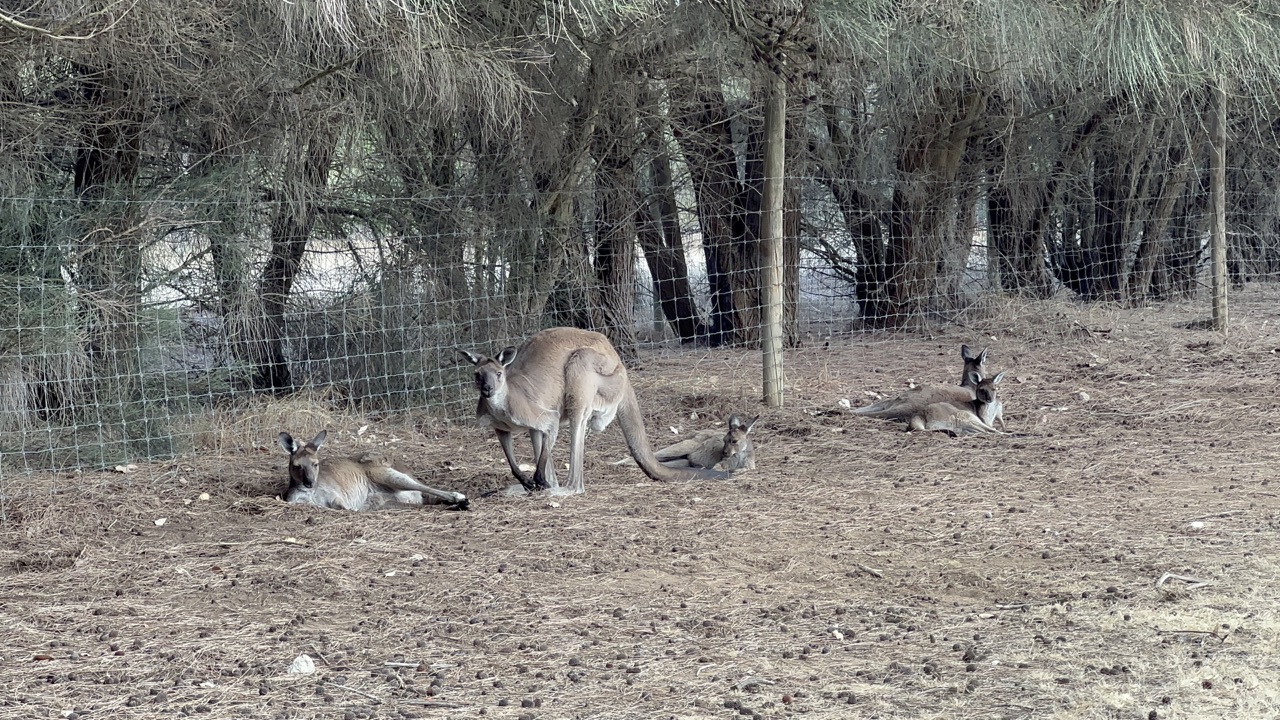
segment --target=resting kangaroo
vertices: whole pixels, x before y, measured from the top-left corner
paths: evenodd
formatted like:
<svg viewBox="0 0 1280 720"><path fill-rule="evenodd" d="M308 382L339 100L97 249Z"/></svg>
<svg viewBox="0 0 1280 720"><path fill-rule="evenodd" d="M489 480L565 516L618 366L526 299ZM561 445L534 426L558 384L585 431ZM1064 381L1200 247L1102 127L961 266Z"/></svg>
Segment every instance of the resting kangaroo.
<svg viewBox="0 0 1280 720"><path fill-rule="evenodd" d="M569 479L563 490L568 493L584 493L584 453L587 428L600 433L617 417L629 450L644 473L654 480L667 481L727 477L727 473L711 470L677 470L663 466L654 455L647 438L640 409L625 368L614 347L603 334L565 327L543 330L529 338L520 348L508 347L495 358L487 358L465 350L460 350L475 367L475 382L480 394L476 415L481 424L493 427L512 472L526 490L559 489L552 454L561 423L568 423L570 430ZM536 470L532 478L519 468L514 455L512 433L528 430L535 454Z"/></svg>
<svg viewBox="0 0 1280 720"><path fill-rule="evenodd" d="M962 345L961 353L964 364L961 386L974 387L970 380L970 372L978 372L983 378L987 375L985 364L987 349L985 348L975 356L967 345ZM1002 430L1006 428L1003 416L1003 402L994 396L989 403L983 404L980 416L984 423L994 427L998 421Z"/></svg>
<svg viewBox="0 0 1280 720"><path fill-rule="evenodd" d="M671 467L719 468L728 471L755 468L754 447L749 434L759 415L745 422L736 414L729 417L727 430L723 432L716 430L702 430L691 437L656 451L654 456L665 465Z"/></svg>
<svg viewBox="0 0 1280 720"><path fill-rule="evenodd" d="M965 386L921 386L892 399L854 410L856 414L886 419L906 421L913 430L941 430L953 433L989 432L998 433L985 419L990 407L1000 401L996 396L996 387L1005 376L1003 372L991 378L983 378L978 372L969 372L967 379L969 383Z"/></svg>
<svg viewBox="0 0 1280 720"><path fill-rule="evenodd" d="M425 485L380 458L365 457L358 460L349 458L320 459L318 451L327 437L327 431L323 430L312 441L300 446L288 432L280 432L279 442L283 449L290 454L288 487L284 496L285 502L356 511L366 511L421 505L430 499L436 504L447 504L452 509L466 510L469 506L469 499L462 493L439 490Z"/></svg>
<svg viewBox="0 0 1280 720"><path fill-rule="evenodd" d="M953 435L975 433L986 433L1003 434L986 421L985 413L993 404L999 402L996 396L996 387L1004 377L1003 372L991 378L983 378L975 372L969 379L974 382L974 400L967 402L933 402L917 407L907 420L911 429L919 431L943 431Z"/></svg>
<svg viewBox="0 0 1280 720"><path fill-rule="evenodd" d="M921 385L911 389L894 398L884 400L853 410L853 414L889 419L907 419L915 411L933 402L967 403L973 400L975 396L974 392L978 383L985 374L986 347L975 356L967 344L962 344L961 355L964 365L960 386L931 384Z"/></svg>
<svg viewBox="0 0 1280 720"><path fill-rule="evenodd" d="M922 385L911 389L893 398L887 399L853 410L853 414L884 419L906 419L927 405L940 402L958 404L972 403L976 398L976 388L982 380L981 374L975 371L966 372L966 385Z"/></svg>
<svg viewBox="0 0 1280 720"><path fill-rule="evenodd" d="M986 377L987 373L985 365L988 349L984 348L976 355L973 354L970 348L967 344L962 344L961 349L961 356L964 363L960 385L965 386L970 386L970 373L977 372L981 377Z"/></svg>

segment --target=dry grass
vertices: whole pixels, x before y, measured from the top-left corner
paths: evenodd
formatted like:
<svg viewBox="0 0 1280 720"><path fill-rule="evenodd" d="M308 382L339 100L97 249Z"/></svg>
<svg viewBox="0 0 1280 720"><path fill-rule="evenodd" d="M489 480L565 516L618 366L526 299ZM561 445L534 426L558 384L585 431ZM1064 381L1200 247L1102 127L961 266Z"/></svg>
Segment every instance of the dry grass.
<svg viewBox="0 0 1280 720"><path fill-rule="evenodd" d="M719 484L671 486L646 482L636 469L610 465L625 452L616 429L599 438L589 456L587 494L566 499L483 497L469 514L428 511L360 515L285 506L271 496L282 487L283 459L268 412L246 422L262 435L208 459L143 467L132 474L30 475L31 493L8 502L0 552L0 717L170 717L181 712L211 717L704 718L722 717L1261 718L1280 712L1280 566L1276 379L1275 298L1237 295L1232 338L1181 329L1202 307L1123 310L1074 306L990 307L977 327L938 335L812 342L789 356L789 410L767 411L755 430L760 469ZM836 404L921 381L956 381L959 342L991 346L992 365L1016 376L1002 387L1013 437L952 439L846 415ZM653 354L633 376L654 435L701 426L688 413L754 412L761 368L753 351ZM433 484L478 494L509 483L497 444L477 428L374 424L363 436L318 410L336 449L390 448ZM317 675L286 675L284 669L301 652L316 658ZM1178 579L1155 586L1166 571L1212 582L1194 590ZM300 417L290 430L305 435L319 428Z"/></svg>

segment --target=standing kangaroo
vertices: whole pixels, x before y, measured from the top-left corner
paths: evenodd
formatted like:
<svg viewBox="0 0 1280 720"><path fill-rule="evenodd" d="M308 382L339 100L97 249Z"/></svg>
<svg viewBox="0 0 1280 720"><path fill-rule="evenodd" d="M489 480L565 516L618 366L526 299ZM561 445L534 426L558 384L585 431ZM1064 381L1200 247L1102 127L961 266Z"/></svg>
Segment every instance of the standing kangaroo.
<svg viewBox="0 0 1280 720"><path fill-rule="evenodd" d="M422 505L430 498L437 504L448 504L451 509L466 510L469 506L469 499L461 493L440 490L424 485L406 473L397 469L384 459L367 456L358 460L349 458L320 458L318 452L327 437L327 431L322 429L314 439L300 446L288 432L280 432L279 444L289 455L289 484L284 496L285 502L356 511L368 511Z"/></svg>
<svg viewBox="0 0 1280 720"><path fill-rule="evenodd" d="M668 481L727 477L727 473L711 470L680 470L664 467L655 456L647 438L640 409L623 364L611 342L601 333L563 327L544 330L532 336L519 348L507 347L495 358L487 358L465 350L459 350L475 367L475 384L480 393L476 412L480 424L493 427L514 476L530 492L546 489L559 490L552 453L562 422L570 425L569 479L562 491L575 494L584 492L584 453L587 428L601 433L616 416L631 454L646 475L655 480ZM521 470L515 458L512 433L528 430L537 464L533 478Z"/></svg>
<svg viewBox="0 0 1280 720"><path fill-rule="evenodd" d="M723 433L717 430L702 430L691 437L656 451L654 456L665 465L671 467L719 468L728 471L743 469L755 469L754 446L749 434L760 415L745 422L736 414L729 417L727 430Z"/></svg>

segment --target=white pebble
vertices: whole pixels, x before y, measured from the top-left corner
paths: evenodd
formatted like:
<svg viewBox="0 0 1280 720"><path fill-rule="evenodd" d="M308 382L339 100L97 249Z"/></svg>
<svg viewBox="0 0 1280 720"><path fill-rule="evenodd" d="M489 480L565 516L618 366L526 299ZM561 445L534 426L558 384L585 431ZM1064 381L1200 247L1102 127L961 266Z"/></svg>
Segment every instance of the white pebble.
<svg viewBox="0 0 1280 720"><path fill-rule="evenodd" d="M301 654L292 662L287 671L290 674L313 674L317 671L313 660L307 654Z"/></svg>

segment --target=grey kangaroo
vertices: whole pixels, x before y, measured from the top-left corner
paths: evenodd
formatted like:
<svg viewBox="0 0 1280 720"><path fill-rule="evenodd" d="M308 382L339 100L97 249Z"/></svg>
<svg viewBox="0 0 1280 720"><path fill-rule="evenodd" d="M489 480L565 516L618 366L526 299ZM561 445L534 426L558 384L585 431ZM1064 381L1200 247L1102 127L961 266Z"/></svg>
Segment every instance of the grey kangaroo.
<svg viewBox="0 0 1280 720"><path fill-rule="evenodd" d="M970 380L970 372L977 372L983 377L987 376L985 364L988 350L984 347L977 355L973 355L968 345L962 345L961 350L962 359L964 363L961 382L962 386L974 387ZM983 404L980 417L988 426L995 426L998 421L1002 430L1007 429L1003 415L1003 403L998 397L993 397L990 402Z"/></svg>
<svg viewBox="0 0 1280 720"><path fill-rule="evenodd" d="M952 434L985 433L1002 434L982 418L990 404L997 402L996 387L1003 379L1004 372L990 378L983 378L978 372L969 372L967 386L921 386L890 400L855 410L856 414L884 419L905 421L912 429L945 431Z"/></svg>
<svg viewBox="0 0 1280 720"><path fill-rule="evenodd" d="M737 414L730 416L726 431L703 430L690 437L654 452L657 459L669 467L719 468L728 471L755 468L754 446L749 434L760 415L744 422Z"/></svg>
<svg viewBox="0 0 1280 720"><path fill-rule="evenodd" d="M452 509L465 510L469 508L469 499L462 493L440 490L424 485L383 458L368 456L359 459L345 458L320 458L318 451L327 438L327 431L322 430L308 443L300 446L288 432L280 432L279 443L289 455L289 484L284 496L285 502L356 511L391 509L428 504L446 504Z"/></svg>
<svg viewBox="0 0 1280 720"><path fill-rule="evenodd" d="M661 481L725 478L728 473L707 469L672 469L661 464L655 456L647 438L641 411L623 364L611 342L602 334L575 328L564 327L545 330L530 337L522 346L504 348L495 359L463 350L459 350L475 367L475 384L480 393L476 413L480 424L493 427L514 476L527 491L550 490L576 494L584 492L584 455L587 429L601 433L616 417L633 458L648 477ZM562 422L570 427L569 478L563 489L558 483L552 453ZM536 459L536 471L532 477L521 470L515 458L512 433L528 431Z"/></svg>
<svg viewBox="0 0 1280 720"><path fill-rule="evenodd" d="M1004 377L1003 372L991 378L983 378L975 372L970 379L974 382L974 399L968 403L946 402L936 402L927 404L913 412L907 420L908 424L912 430L923 431L943 431L951 435L981 433L1003 434L1000 430L996 430L985 418L993 404L1000 402L996 396L996 387Z"/></svg>

